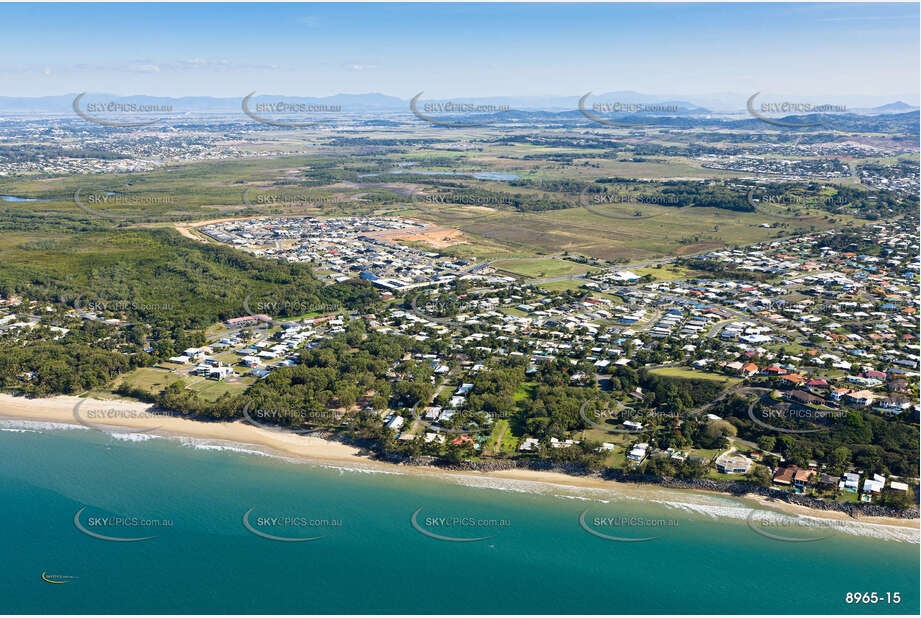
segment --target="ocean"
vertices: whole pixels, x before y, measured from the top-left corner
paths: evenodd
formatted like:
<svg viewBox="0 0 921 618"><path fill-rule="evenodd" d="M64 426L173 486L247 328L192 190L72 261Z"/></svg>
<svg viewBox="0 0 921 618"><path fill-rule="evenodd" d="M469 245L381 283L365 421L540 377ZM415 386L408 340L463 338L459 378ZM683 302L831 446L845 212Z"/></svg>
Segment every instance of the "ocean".
<svg viewBox="0 0 921 618"><path fill-rule="evenodd" d="M554 486L541 483L467 476L404 474L362 466L320 465L274 456L252 447L209 440L130 434L110 435L85 428L17 420L0 420L0 554L8 574L0 580L0 613L637 613L919 613L919 547L916 531L858 523L829 526L816 519L780 515L734 497L653 488L631 491Z"/></svg>

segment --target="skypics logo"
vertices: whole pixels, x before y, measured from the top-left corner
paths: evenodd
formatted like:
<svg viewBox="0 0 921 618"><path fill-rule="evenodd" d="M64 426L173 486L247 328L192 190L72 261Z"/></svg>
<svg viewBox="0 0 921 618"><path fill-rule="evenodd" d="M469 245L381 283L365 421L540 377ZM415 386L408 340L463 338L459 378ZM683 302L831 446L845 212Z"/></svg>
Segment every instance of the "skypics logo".
<svg viewBox="0 0 921 618"><path fill-rule="evenodd" d="M127 536L141 530L146 531L173 527L173 521L164 519L146 519L133 516L121 516L87 517L84 524L80 517L88 507L84 506L77 511L73 518L74 525L78 531L93 538L105 541L122 543L148 541L156 538L160 535L134 536Z"/></svg>
<svg viewBox="0 0 921 618"><path fill-rule="evenodd" d="M809 434L830 431L831 427L821 427L813 429L792 429L775 426L764 419L783 420L797 420L814 422L841 418L846 415L843 411L830 409L817 409L802 407L794 407L784 412L768 409L766 414L759 419L754 413L754 408L758 403L757 399L749 404L748 413L749 418L758 425L776 432L790 434Z"/></svg>
<svg viewBox="0 0 921 618"><path fill-rule="evenodd" d="M631 515L595 516L589 522L587 518L588 508L579 515L579 526L586 532L596 537L609 541L634 543L651 541L661 538L661 535L651 536L622 536L599 531L604 530L619 532L631 532L669 529L677 527L679 522L675 519L665 518L653 518Z"/></svg>
<svg viewBox="0 0 921 618"><path fill-rule="evenodd" d="M302 531L335 529L342 527L342 520L327 518L318 519L299 514L293 515L251 516L256 507L252 507L243 514L242 519L243 527L252 534L261 538L278 542L305 542L316 541L326 538L328 534L313 536L304 536Z"/></svg>
<svg viewBox="0 0 921 618"><path fill-rule="evenodd" d="M63 584L70 583L79 578L75 576L55 574L50 574L45 571L43 571L41 575L41 579L46 582L53 584Z"/></svg>
<svg viewBox="0 0 921 618"><path fill-rule="evenodd" d="M753 94L747 101L746 105L748 112L752 117L773 125L788 128L805 128L821 126L827 126L829 119L824 117L814 122L799 122L768 117L767 113L783 114L787 116L802 114L808 115L847 112L846 105L804 103L800 102L782 101L769 103L763 102L756 106L754 101L761 93L760 91Z"/></svg>
<svg viewBox="0 0 921 618"><path fill-rule="evenodd" d="M639 433L644 430L641 428L629 428L623 429L601 424L594 421L589 418L586 412L587 406L597 400L593 399L589 399L583 403L579 410L579 415L586 424L597 429L600 429L612 433ZM604 416L608 416L611 411L603 411L600 413Z"/></svg>
<svg viewBox="0 0 921 618"><path fill-rule="evenodd" d="M270 431L299 434L307 434L316 431L316 427L312 428L305 428L300 425L309 424L321 427L337 424L341 421L343 415L332 410L312 410L282 407L276 406L262 407L249 400L242 409L242 417L248 424Z"/></svg>
<svg viewBox="0 0 921 618"><path fill-rule="evenodd" d="M587 407L597 399L589 399L580 406L579 415L587 425L613 434L637 434L649 431L649 428L643 427L643 423L654 421L661 419L666 422L670 419L680 419L689 418L688 414L666 413L655 411L641 413L630 407L623 407L620 411L602 410L597 412L599 417L604 418L619 417L621 423L625 425L625 428L616 427L609 424L598 423L590 418L587 412Z"/></svg>
<svg viewBox="0 0 921 618"><path fill-rule="evenodd" d="M112 100L102 100L83 103L83 98L88 95L86 91L76 96L72 104L73 111L81 118L92 123L111 128L135 128L149 126L162 121L165 114L174 112L172 105L163 105L123 102ZM153 118L148 118L152 115L158 116ZM141 116L148 119L140 120Z"/></svg>
<svg viewBox="0 0 921 618"><path fill-rule="evenodd" d="M136 427L138 420L151 421L142 424L146 425L160 422L164 416L169 416L171 412L164 410L160 413L153 412L151 407L138 408L141 404L133 404L113 402L106 407L100 407L96 404L81 400L73 407L72 414L77 423L90 429L109 434L142 434L151 432L160 428L160 423L150 427ZM133 426L126 428L119 427L126 424ZM83 404L87 404L86 409Z"/></svg>
<svg viewBox="0 0 921 618"><path fill-rule="evenodd" d="M678 209L679 200L676 196L666 195L650 195L623 193L589 193L590 187L586 187L580 194L579 201L582 207L594 214L615 219L649 219L664 215L667 211L655 213L648 210L643 206L652 205L669 206ZM598 207L612 205L617 207L613 210L602 210ZM679 209L684 210L692 206L687 206Z"/></svg>
<svg viewBox="0 0 921 618"><path fill-rule="evenodd" d="M588 92L579 99L578 109L586 118L600 125L616 128L633 128L651 126L651 122L625 122L610 120L598 114L648 114L677 113L680 109L677 105L659 104L642 104L617 101L611 102L599 102L592 104L590 111L585 104L593 92Z"/></svg>
<svg viewBox="0 0 921 618"><path fill-rule="evenodd" d="M163 193L135 193L122 191L77 189L73 195L74 204L80 209L94 217L120 221L163 219L184 215L189 213L173 212L131 215L112 213L104 209L114 208L147 209L158 209L164 206L173 206L178 203L177 199L171 195Z"/></svg>
<svg viewBox="0 0 921 618"><path fill-rule="evenodd" d="M754 210L760 213L774 218L792 221L814 219L820 215L800 214L785 214L775 209L786 208L808 209L816 205L802 196L778 196L766 195L756 198L754 188L747 193L747 200ZM831 196L818 198L820 205L844 207L850 202L839 197Z"/></svg>
<svg viewBox="0 0 921 618"><path fill-rule="evenodd" d="M176 306L165 303L152 303L127 299L106 300L95 298L87 299L81 294L74 299L73 307L78 316L82 318L113 323L120 327L126 327L141 323L124 321L114 315L133 314L141 314L146 316L165 315L175 312Z"/></svg>
<svg viewBox="0 0 921 618"><path fill-rule="evenodd" d="M305 208L310 209L337 204L341 204L345 201L338 196L325 196L307 193L295 192L263 191L257 191L251 188L246 188L242 194L242 202L246 207L259 210L267 208Z"/></svg>
<svg viewBox="0 0 921 618"><path fill-rule="evenodd" d="M421 189L415 189L411 194L411 207L435 218L447 220L452 222L469 224L482 221L494 213L487 213L475 214L482 211L473 210L473 216L465 214L458 214L456 206L462 207L467 206L478 208L493 208L502 205L513 205L512 199L499 196L481 196L458 193L424 194Z"/></svg>
<svg viewBox="0 0 921 618"><path fill-rule="evenodd" d="M301 316L311 314L325 314L344 310L343 306L336 303L322 303L297 300L292 301L287 299L261 300L254 302L250 299L256 293L251 293L244 298L242 305L247 317L252 318L253 323L264 322L273 328L289 326L291 321L272 319L271 315Z"/></svg>
<svg viewBox="0 0 921 618"><path fill-rule="evenodd" d="M847 527L847 522L843 521L791 516L769 511L752 510L745 520L750 530L761 536L775 541L791 543L804 543L820 541L829 538L841 530Z"/></svg>
<svg viewBox="0 0 921 618"><path fill-rule="evenodd" d="M448 324L452 322L453 318L442 318L431 315L420 310L418 306L418 299L422 294L421 292L412 296L410 301L411 311L416 316L426 320L440 324ZM438 310L438 301L427 301L426 307Z"/></svg>
<svg viewBox="0 0 921 618"><path fill-rule="evenodd" d="M511 526L510 520L502 519L483 518L467 514L452 514L444 516L428 516L419 521L419 513L425 508L420 506L410 517L410 523L413 529L427 537L441 541L459 543L481 542L496 537L498 532L484 536L468 536L470 532L475 533L483 531L499 531ZM467 535L457 536L437 533L433 530L444 531L466 531Z"/></svg>
<svg viewBox="0 0 921 618"><path fill-rule="evenodd" d="M421 111L419 100L425 92L421 91L411 99L409 107L412 114L421 120L442 127L466 128L479 127L496 123L498 119L461 122L453 119L462 116L468 116L472 114L491 114L502 113L510 111L510 107L506 105L464 103L445 101L421 104ZM441 118L432 114L442 114Z"/></svg>
<svg viewBox="0 0 921 618"><path fill-rule="evenodd" d="M289 101L280 99L269 102L254 103L250 100L258 94L254 91L244 97L241 101L241 108L244 114L257 122L272 126L286 128L306 128L325 124L329 121L307 120L290 120L278 118L279 115L286 115L290 117L300 118L315 114L341 114L343 110L340 105L317 104ZM268 117L264 114L273 114L274 116Z"/></svg>

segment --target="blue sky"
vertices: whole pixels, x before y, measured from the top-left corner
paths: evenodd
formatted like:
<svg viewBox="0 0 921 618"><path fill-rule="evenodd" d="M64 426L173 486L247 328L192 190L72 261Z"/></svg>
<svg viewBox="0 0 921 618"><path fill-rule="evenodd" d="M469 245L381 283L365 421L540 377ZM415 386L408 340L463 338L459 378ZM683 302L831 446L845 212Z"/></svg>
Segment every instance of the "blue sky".
<svg viewBox="0 0 921 618"><path fill-rule="evenodd" d="M169 96L199 95L229 97L251 92L310 96L378 92L407 98L424 89L426 98L503 95L568 95L629 89L651 94L767 91L792 94L917 94L919 89L919 4L459 4L0 4L0 30L4 51L0 58L0 96L38 96L86 91Z"/></svg>

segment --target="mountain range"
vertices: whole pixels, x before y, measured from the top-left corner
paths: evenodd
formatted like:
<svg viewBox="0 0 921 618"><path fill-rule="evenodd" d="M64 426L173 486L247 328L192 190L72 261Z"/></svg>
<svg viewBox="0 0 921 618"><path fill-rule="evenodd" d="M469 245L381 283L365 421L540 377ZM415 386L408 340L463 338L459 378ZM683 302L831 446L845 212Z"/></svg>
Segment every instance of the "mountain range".
<svg viewBox="0 0 921 618"><path fill-rule="evenodd" d="M594 93L586 100L586 108L591 109L593 104L638 104L668 107L671 112L660 112L656 115L744 114L746 103L751 94L725 93L689 96L679 95L652 95L629 91ZM259 93L254 95L249 103L252 110L256 104L282 101L293 104L316 105L339 105L344 112L392 112L409 111L410 100L379 93L351 94L340 94L324 97L309 97ZM240 112L243 92L240 97L211 97L207 96L163 97L143 95L124 96L102 93L90 93L83 96L82 103L116 102L123 104L171 106L174 113L213 113ZM585 93L571 96L502 96L439 98L426 98L423 91L418 104L447 103L506 106L514 110L555 112L577 110L579 101ZM912 111L920 108L900 100L893 102L877 95L832 96L818 97L763 95L758 100L817 104L844 105L852 113L886 113ZM0 112L33 113L71 113L74 99L79 93L36 97L12 97L0 96Z"/></svg>

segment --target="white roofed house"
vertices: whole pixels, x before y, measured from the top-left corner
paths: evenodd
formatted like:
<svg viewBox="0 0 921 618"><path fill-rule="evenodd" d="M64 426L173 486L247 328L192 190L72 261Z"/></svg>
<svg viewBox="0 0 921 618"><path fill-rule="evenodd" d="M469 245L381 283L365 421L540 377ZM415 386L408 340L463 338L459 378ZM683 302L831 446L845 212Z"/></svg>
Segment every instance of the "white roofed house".
<svg viewBox="0 0 921 618"><path fill-rule="evenodd" d="M839 488L847 491L856 492L859 486L860 475L855 472L846 472L843 476L841 483L839 484Z"/></svg>
<svg viewBox="0 0 921 618"><path fill-rule="evenodd" d="M537 438L529 437L523 440L519 446L518 451L532 451L537 449L539 444L539 440Z"/></svg>
<svg viewBox="0 0 921 618"><path fill-rule="evenodd" d="M860 391L852 392L845 395L846 400L857 405L864 406L872 405L873 401L877 398L875 394L867 390L862 390Z"/></svg>
<svg viewBox="0 0 921 618"><path fill-rule="evenodd" d="M878 494L881 492L885 485L886 478L878 474L874 474L872 478L868 478L864 480L863 489L863 494Z"/></svg>
<svg viewBox="0 0 921 618"><path fill-rule="evenodd" d="M221 380L234 375L234 372L232 368L228 366L210 366L208 369L207 375L209 378Z"/></svg>
<svg viewBox="0 0 921 618"><path fill-rule="evenodd" d="M636 443L627 454L627 457L632 460L638 462L642 461L647 455L648 443Z"/></svg>

